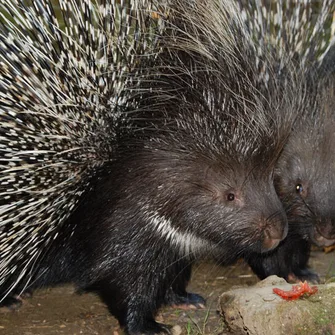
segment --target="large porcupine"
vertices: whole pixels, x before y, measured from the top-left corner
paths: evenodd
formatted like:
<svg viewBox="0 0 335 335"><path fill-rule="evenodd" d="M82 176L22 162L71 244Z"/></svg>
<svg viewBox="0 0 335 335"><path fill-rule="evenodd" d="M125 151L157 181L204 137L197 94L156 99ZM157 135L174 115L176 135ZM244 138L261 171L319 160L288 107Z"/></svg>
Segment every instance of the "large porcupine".
<svg viewBox="0 0 335 335"><path fill-rule="evenodd" d="M96 9L91 2L61 1L65 29L58 23L50 1L35 0L32 8L23 1L3 4L1 36L3 51L1 55L2 119L6 128L2 131L2 147L7 157L3 166L1 236L1 291L4 296L16 286L21 289L73 281L80 290L97 292L129 334L169 332L168 328L153 321L155 313L163 303L201 303L203 298L185 292L193 261L208 252L220 250L224 263L229 263L252 252L258 253L275 247L287 232L286 215L273 186L273 169L291 128L294 117L299 109L301 87L290 73L281 76L268 64L268 73L274 72L266 87L259 84L257 48L243 23L232 1L171 1L169 10L164 10L157 16L149 14L144 18L156 18L146 29L159 30L164 14L170 14L159 42L160 53L155 57L133 57L149 53L145 41L156 34L141 35L142 24L146 25L139 9L135 31L129 28L131 24L121 25L123 18L133 20L126 7L119 11L121 24L116 25L112 2ZM102 166L100 174L90 181L91 188L69 219L64 219L71 213L82 190L87 187L87 175L95 165ZM132 31L134 35L129 39L123 37Z"/></svg>
<svg viewBox="0 0 335 335"><path fill-rule="evenodd" d="M332 27L332 16L335 10L335 5L333 1L323 1L318 4L312 1L302 3L290 2L278 2L277 6L267 6L265 11L266 1L262 1L263 11L259 10L259 1L250 1L242 7L243 17L247 18L255 37L258 41L271 36L272 43L279 46L279 50L287 50L295 61L297 68L307 76L308 80L306 93L301 106L304 110L294 127L289 140L283 151L275 171L275 185L278 193L286 209L289 223L289 230L287 238L273 251L268 254L258 255L249 255L248 262L261 279L273 274L281 276L287 279L294 279L318 281L318 275L309 270L307 266L312 242L318 245L327 245L335 243L335 215L333 203L333 194L335 194L335 150L334 122L335 118L334 107L335 107L333 79L328 77L333 74L335 61L331 48L334 41L334 35ZM250 19L254 15L258 20ZM296 19L301 16L301 20Z"/></svg>
<svg viewBox="0 0 335 335"><path fill-rule="evenodd" d="M154 315L162 304L198 304L204 301L199 295L187 293L186 286L190 277L192 263L200 257L220 253L221 263L228 264L251 253L260 253L274 248L287 233L286 215L273 184L273 169L287 139L294 120L299 111L301 92L304 88L296 78L296 73L288 71L290 64L286 65L286 73L278 74L271 64L277 65L276 58L266 66L271 75L266 85L259 85L259 77L257 49L241 19L232 1L170 1L164 32L159 41L160 54L148 60L147 74L138 84L140 94L136 114L137 133L118 142L117 159L104 166L104 171L55 239L44 258L40 260L29 287L74 282L80 290L97 293L129 334L171 333L169 328L155 322ZM165 11L158 15L163 19ZM273 56L269 52L267 61Z"/></svg>

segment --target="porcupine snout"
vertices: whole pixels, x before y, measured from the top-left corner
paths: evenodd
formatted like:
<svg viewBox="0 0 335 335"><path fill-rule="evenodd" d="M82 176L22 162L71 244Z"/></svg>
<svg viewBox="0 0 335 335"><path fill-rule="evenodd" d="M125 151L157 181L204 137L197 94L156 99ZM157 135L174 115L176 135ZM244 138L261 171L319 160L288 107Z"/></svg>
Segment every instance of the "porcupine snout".
<svg viewBox="0 0 335 335"><path fill-rule="evenodd" d="M273 249L287 236L288 230L288 221L286 213L282 203L279 198L275 190L272 180L263 180L261 175L256 175L251 179L249 175L249 181L244 184L245 202L247 205L245 209L252 223L253 230L251 239L254 244L256 252L261 253L269 251Z"/></svg>
<svg viewBox="0 0 335 335"><path fill-rule="evenodd" d="M261 242L261 252L265 252L273 249L277 247L280 242L287 236L288 230L288 225L287 218L286 214L279 201L275 201L274 205L278 205L274 207L270 207L268 211L264 211L259 220L258 223L259 228L262 233Z"/></svg>
<svg viewBox="0 0 335 335"><path fill-rule="evenodd" d="M266 218L262 218L259 224L263 232L263 236L261 250L263 252L271 250L278 246L278 245L282 239L283 240L286 236L288 230L287 225L284 225L279 222L269 224L267 219ZM285 217L281 218L286 222L286 218Z"/></svg>
<svg viewBox="0 0 335 335"><path fill-rule="evenodd" d="M316 244L322 246L329 246L335 244L335 220L334 218L326 217L322 217L317 219L315 229L314 235L314 239Z"/></svg>

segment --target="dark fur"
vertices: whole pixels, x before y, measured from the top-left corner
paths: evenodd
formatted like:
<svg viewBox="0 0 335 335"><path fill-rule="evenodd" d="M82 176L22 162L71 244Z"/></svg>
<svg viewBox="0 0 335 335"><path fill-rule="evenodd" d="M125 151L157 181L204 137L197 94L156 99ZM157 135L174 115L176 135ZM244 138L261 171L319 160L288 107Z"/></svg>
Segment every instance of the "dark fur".
<svg viewBox="0 0 335 335"><path fill-rule="evenodd" d="M159 105L162 110L152 112L157 118L143 119L145 132L135 139L125 139L120 149L122 158L108 167L102 177L58 237L36 276L34 286L53 285L65 282L74 282L80 290L97 293L129 334L155 334L161 332L168 332L168 328L155 322L154 317L160 306L166 304L203 302L201 297L187 293L186 286L190 277L192 263L201 257L219 253L221 263L229 264L252 253L261 253L274 247L286 235L287 225L286 215L273 185L273 169L287 135L269 115L267 120L262 113L269 103L260 93L250 100L251 81L246 97L241 94L237 97L226 89L224 75L194 71L189 76L185 73L172 77L162 74L163 86L180 87L177 94L169 97L168 103ZM293 108L291 100L271 98L275 111L280 101L286 109ZM211 104L204 93L221 92ZM166 233L162 233L165 225L155 225L164 220L170 221ZM250 108L252 121L243 112ZM184 65L183 54L179 53L180 64ZM254 121L257 116L262 117L262 123ZM234 194L234 200L229 200L229 194Z"/></svg>
<svg viewBox="0 0 335 335"><path fill-rule="evenodd" d="M119 149L121 158L106 168L101 177L58 237L46 257L41 263L32 286L54 285L73 281L80 290L97 293L129 334L155 334L161 332L168 332L168 328L155 322L154 317L159 307L164 304L187 303L195 304L204 301L199 296L188 294L186 288L194 261L204 256L220 253L220 261L224 264L229 264L252 253L261 253L274 247L287 233L287 218L273 186L273 168L287 136L286 122L290 126L290 119L281 116L282 124L277 124L270 114L261 114L271 106L275 111L280 104L291 115L292 99L276 99L268 100L260 93L251 100L252 78L236 71L233 76L241 75L245 81L249 78L247 96L231 94L226 85L226 73L204 73L196 69L190 74L181 73L177 76L161 75L162 85L181 88L165 104L160 103L160 111L153 108L151 117L141 120L147 125L141 135L137 134L136 138L124 139ZM161 233L165 226L156 224L164 220L170 220L166 233ZM182 53L178 51L180 66L187 64ZM211 101L206 97L218 92L217 99ZM158 94L149 106L156 106L154 101L161 101ZM236 197L229 201L232 193ZM263 122L255 121L258 116ZM197 59L203 62L202 56ZM250 114L243 113L248 109Z"/></svg>
<svg viewBox="0 0 335 335"><path fill-rule="evenodd" d="M202 302L202 298L185 292L191 273L191 266L197 258L219 253L222 264L229 264L242 257L271 250L287 235L286 214L273 186L273 173L275 165L289 134L295 114L299 110L300 88L288 71L279 76L274 69L267 66L269 77L268 86L259 85L259 62L256 67L257 53L245 31L232 19L234 14L215 2L199 2L199 8L194 9L193 2L181 1L177 12L179 16L162 41L162 54L157 57L154 64L148 64L148 75L139 84L144 92L132 117L138 119L138 131L131 136L120 137L116 157L121 157L107 166L77 210L63 227L43 259L37 263L29 287L35 287L72 282L81 290L98 294L129 335L169 332L168 327L156 323L154 318L159 307L165 304ZM265 60L271 65L269 53Z"/></svg>
<svg viewBox="0 0 335 335"><path fill-rule="evenodd" d="M274 238L279 238L284 234L286 219L269 177L263 178L264 174L262 169L244 168L234 161L234 171L226 170L222 154L218 153L209 159L202 149L198 157L195 152L189 158L190 150L180 153L172 147L156 143L150 149L138 154L133 153L129 159L110 167L110 175L101 179L68 224L69 231L63 231L55 243L55 248L42 263L34 285L39 286L73 281L80 290L97 293L108 306L111 313L117 317L120 323L129 334L156 333L163 330L153 319L158 308L165 303L189 301L185 288L190 275L190 267L194 260L204 253L210 253L212 247L219 248L226 264L230 263L252 251L261 252L264 230L262 224L273 225L268 228L275 234ZM179 246L174 237L169 239L156 230L145 212L154 211L171 220L171 226L181 232L188 231L209 245L204 247L194 244L188 252L183 250L183 240ZM229 203L225 198L226 192L238 191L243 205L236 203ZM212 165L218 165L214 173ZM190 296L193 303L196 296ZM257 200L252 198L258 194Z"/></svg>

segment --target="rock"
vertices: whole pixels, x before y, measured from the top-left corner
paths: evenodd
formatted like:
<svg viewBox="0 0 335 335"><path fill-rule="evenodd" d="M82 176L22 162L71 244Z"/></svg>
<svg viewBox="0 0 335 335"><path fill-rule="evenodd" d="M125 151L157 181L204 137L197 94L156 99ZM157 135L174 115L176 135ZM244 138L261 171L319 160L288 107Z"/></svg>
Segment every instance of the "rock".
<svg viewBox="0 0 335 335"><path fill-rule="evenodd" d="M258 335L307 334L335 334L335 284L318 285L319 290L316 294L309 297L302 297L297 300L291 301L284 300L273 292L273 288L277 287L283 290L291 290L292 286L283 279L276 276L271 276L252 287L244 287L228 291L221 295L219 302L219 308L224 321L230 330L238 334Z"/></svg>

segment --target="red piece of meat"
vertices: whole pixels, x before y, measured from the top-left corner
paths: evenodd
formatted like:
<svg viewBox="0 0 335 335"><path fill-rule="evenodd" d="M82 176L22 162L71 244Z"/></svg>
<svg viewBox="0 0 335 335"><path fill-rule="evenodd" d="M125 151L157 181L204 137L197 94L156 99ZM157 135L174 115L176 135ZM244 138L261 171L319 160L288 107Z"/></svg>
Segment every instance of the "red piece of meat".
<svg viewBox="0 0 335 335"><path fill-rule="evenodd" d="M316 293L319 289L315 286L310 287L306 281L302 282L301 282L297 285L293 285L291 290L287 291L282 290L278 288L273 288L273 292L281 297L286 300L295 300L304 295L308 295L309 296Z"/></svg>

